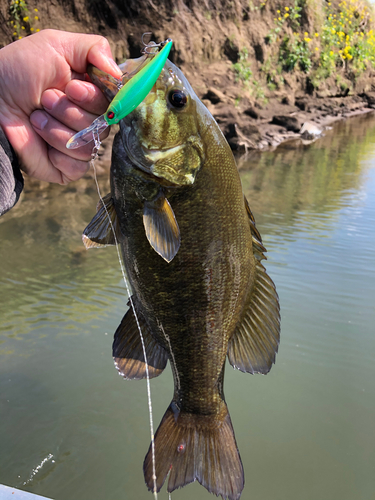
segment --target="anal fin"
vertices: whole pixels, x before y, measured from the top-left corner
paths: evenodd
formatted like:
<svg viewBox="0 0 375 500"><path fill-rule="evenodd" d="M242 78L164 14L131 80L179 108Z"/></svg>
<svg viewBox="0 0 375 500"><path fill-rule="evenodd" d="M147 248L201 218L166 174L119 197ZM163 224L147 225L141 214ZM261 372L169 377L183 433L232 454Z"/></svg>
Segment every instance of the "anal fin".
<svg viewBox="0 0 375 500"><path fill-rule="evenodd" d="M168 355L164 348L159 345L153 337L149 328L146 322L141 314L137 313L138 325L133 310L131 307L125 315L115 333L112 351L116 368L123 377L127 379L142 379L147 377L146 366L142 342L139 328L141 331L146 353L149 378L154 378L161 374L166 366L168 359Z"/></svg>

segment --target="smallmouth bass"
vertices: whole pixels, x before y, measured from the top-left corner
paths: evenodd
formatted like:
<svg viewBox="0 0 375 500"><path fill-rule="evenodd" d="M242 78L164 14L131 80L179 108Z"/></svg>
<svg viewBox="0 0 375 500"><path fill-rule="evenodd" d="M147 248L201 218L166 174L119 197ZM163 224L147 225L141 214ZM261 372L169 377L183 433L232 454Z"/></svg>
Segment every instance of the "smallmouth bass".
<svg viewBox="0 0 375 500"><path fill-rule="evenodd" d="M126 379L146 378L146 366L137 320L143 335L150 378L161 375L169 359L174 377L174 395L155 435L155 457L156 479L154 484L151 445L144 462L144 476L148 488L160 490L169 474L168 492L196 480L210 492L232 500L239 499L244 486L244 473L223 391L225 361L227 356L232 366L244 372L267 374L274 362L279 343L280 327L279 303L275 287L262 264L265 250L248 203L243 194L240 179L232 152L214 119L198 98L182 73L175 65L167 61L154 87L142 103L122 121L113 144L111 170L111 191L98 206L98 212L83 233L86 248L120 243L125 267L132 290L132 300L137 318L130 307L114 335L113 354L118 371ZM111 99L116 92L106 76L92 67L90 74L92 79ZM124 64L124 70L134 71L134 60Z"/></svg>

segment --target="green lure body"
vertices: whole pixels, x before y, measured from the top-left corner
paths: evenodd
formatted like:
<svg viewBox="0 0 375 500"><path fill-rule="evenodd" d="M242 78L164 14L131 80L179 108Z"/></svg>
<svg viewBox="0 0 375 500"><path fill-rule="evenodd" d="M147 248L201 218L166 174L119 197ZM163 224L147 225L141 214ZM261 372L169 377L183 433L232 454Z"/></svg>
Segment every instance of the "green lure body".
<svg viewBox="0 0 375 500"><path fill-rule="evenodd" d="M152 57L151 60L136 73L114 96L105 114L94 120L90 126L79 132L69 139L66 145L67 149L75 149L84 146L98 137L108 126L118 123L135 109L147 96L156 82L166 62L172 46L172 40L168 38L161 51L157 53L149 52L145 53ZM117 89L115 78L108 76L113 79L110 95ZM152 49L159 46L157 44L146 47ZM100 76L97 83L100 87L101 80Z"/></svg>
<svg viewBox="0 0 375 500"><path fill-rule="evenodd" d="M151 90L160 74L164 66L170 52L172 45L172 40L169 40L159 53L156 54L149 63L144 66L137 74L133 76L129 82L120 89L110 104L104 116L105 120L109 125L116 124L130 113L144 100Z"/></svg>

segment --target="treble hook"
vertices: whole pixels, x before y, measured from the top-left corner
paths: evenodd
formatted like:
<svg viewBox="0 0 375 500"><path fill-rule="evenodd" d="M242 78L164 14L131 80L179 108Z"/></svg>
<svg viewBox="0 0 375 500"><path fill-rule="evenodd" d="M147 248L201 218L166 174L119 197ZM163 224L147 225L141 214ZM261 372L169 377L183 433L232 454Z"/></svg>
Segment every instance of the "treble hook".
<svg viewBox="0 0 375 500"><path fill-rule="evenodd" d="M141 51L144 54L150 55L155 53L154 49L157 48L163 48L168 42L173 41L169 38L157 44L156 42L152 41L150 41L146 44L144 40L145 35L152 35L152 32L144 32L141 38L142 43L144 47Z"/></svg>

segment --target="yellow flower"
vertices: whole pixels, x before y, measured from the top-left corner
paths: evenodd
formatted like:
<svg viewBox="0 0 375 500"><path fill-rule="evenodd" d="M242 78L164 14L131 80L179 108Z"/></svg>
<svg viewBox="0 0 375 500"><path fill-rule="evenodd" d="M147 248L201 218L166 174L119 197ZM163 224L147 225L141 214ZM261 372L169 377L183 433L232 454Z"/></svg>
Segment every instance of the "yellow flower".
<svg viewBox="0 0 375 500"><path fill-rule="evenodd" d="M319 48L317 47L314 48L316 49L314 50L319 51Z"/></svg>
<svg viewBox="0 0 375 500"><path fill-rule="evenodd" d="M319 33L315 33L315 37L319 37Z"/></svg>
<svg viewBox="0 0 375 500"><path fill-rule="evenodd" d="M280 21L282 21L282 18L280 17L277 19Z"/></svg>
<svg viewBox="0 0 375 500"><path fill-rule="evenodd" d="M25 30L25 27L23 26L20 28L23 30Z"/></svg>
<svg viewBox="0 0 375 500"><path fill-rule="evenodd" d="M41 29L36 29L36 32L39 32L40 30Z"/></svg>
<svg viewBox="0 0 375 500"><path fill-rule="evenodd" d="M308 33L306 32L304 33L305 37L308 37Z"/></svg>
<svg viewBox="0 0 375 500"><path fill-rule="evenodd" d="M30 28L30 31L33 32L34 30L34 28Z"/></svg>
<svg viewBox="0 0 375 500"><path fill-rule="evenodd" d="M35 20L39 20L39 17L37 16L34 17Z"/></svg>
<svg viewBox="0 0 375 500"><path fill-rule="evenodd" d="M36 8L33 9L35 10L33 11L38 12L38 9Z"/></svg>
<svg viewBox="0 0 375 500"><path fill-rule="evenodd" d="M27 16L23 18L23 21L26 22L29 20L29 17Z"/></svg>
<svg viewBox="0 0 375 500"><path fill-rule="evenodd" d="M277 10L277 13L280 14L280 10Z"/></svg>
<svg viewBox="0 0 375 500"><path fill-rule="evenodd" d="M334 53L331 49L330 54L331 57L332 55L333 57Z"/></svg>
<svg viewBox="0 0 375 500"><path fill-rule="evenodd" d="M17 34L17 32L15 32L14 31L13 36L16 36Z"/></svg>
<svg viewBox="0 0 375 500"><path fill-rule="evenodd" d="M286 6L285 9L287 11L289 11L289 7Z"/></svg>
<svg viewBox="0 0 375 500"><path fill-rule="evenodd" d="M304 40L307 44L308 43L312 40L310 38L306 37L305 36Z"/></svg>
<svg viewBox="0 0 375 500"><path fill-rule="evenodd" d="M290 14L286 13L284 14L284 18L286 18L290 16L288 15Z"/></svg>

